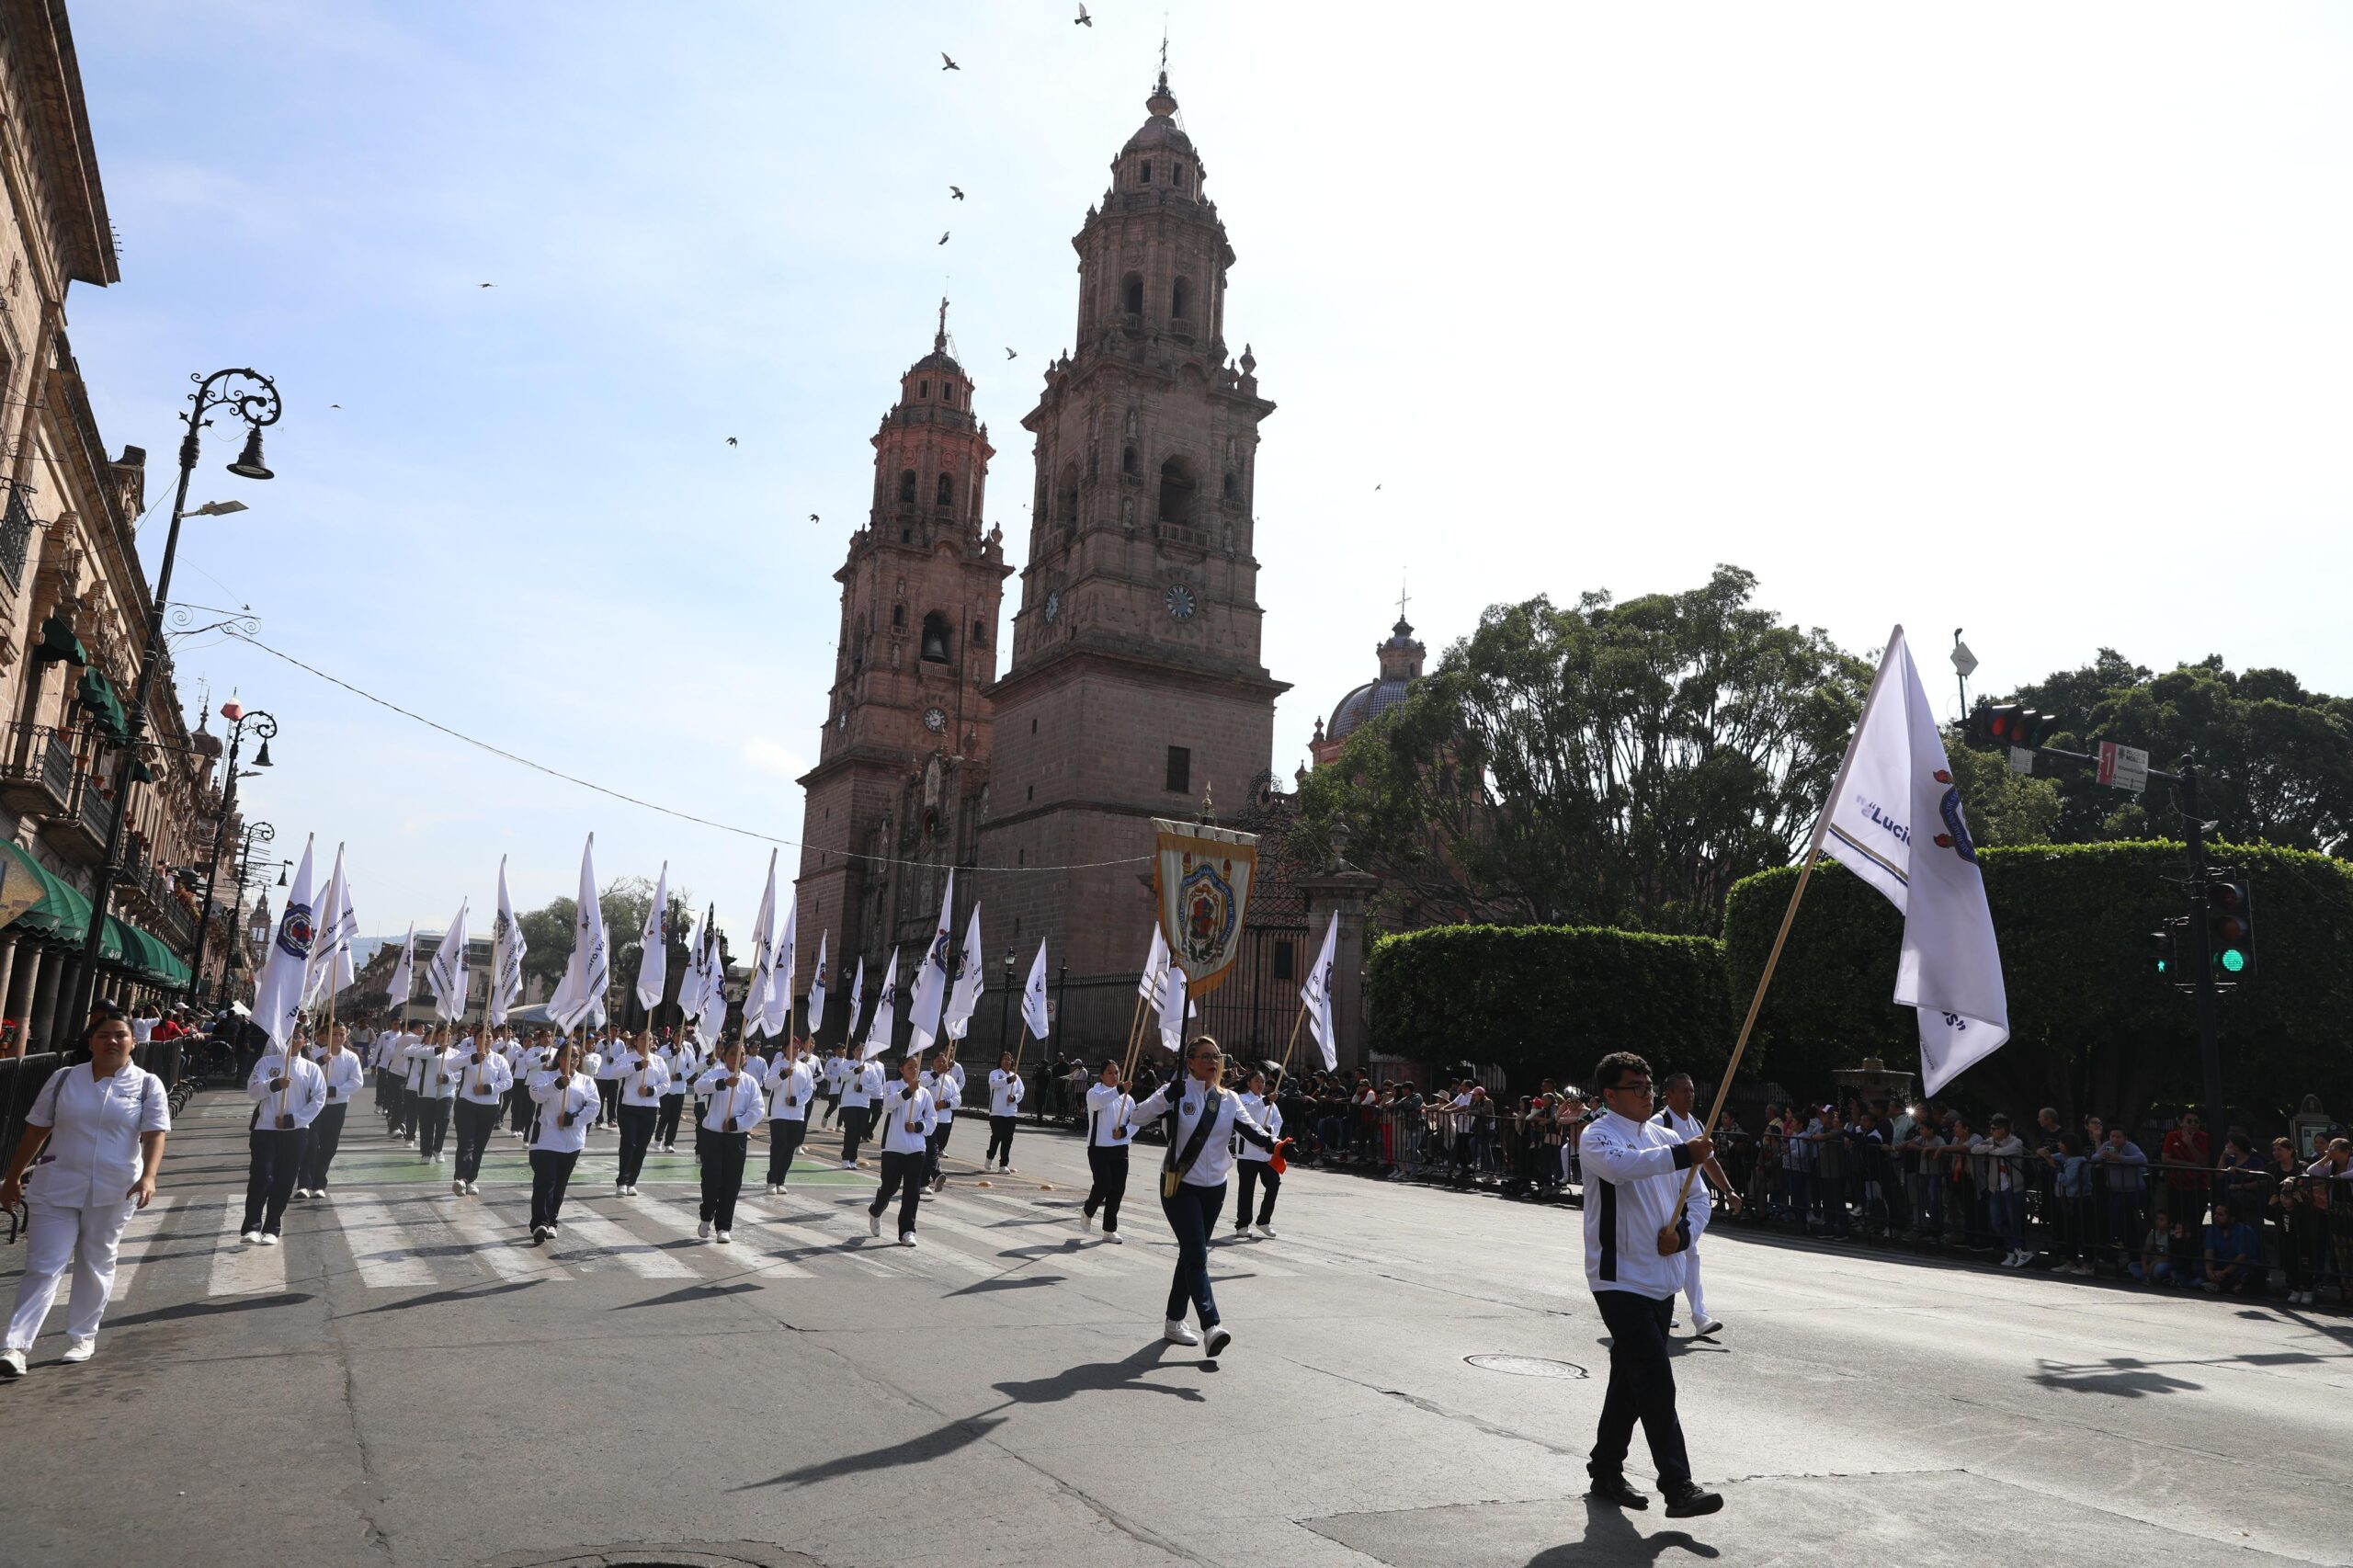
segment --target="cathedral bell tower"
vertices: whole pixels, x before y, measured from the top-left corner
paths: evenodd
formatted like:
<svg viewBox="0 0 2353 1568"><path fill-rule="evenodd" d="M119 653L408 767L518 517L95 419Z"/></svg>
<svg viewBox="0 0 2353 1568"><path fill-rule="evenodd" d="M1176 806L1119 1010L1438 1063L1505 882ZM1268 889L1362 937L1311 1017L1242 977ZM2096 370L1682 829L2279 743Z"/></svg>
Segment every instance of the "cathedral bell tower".
<svg viewBox="0 0 2353 1568"><path fill-rule="evenodd" d="M1074 1009L1080 983L1134 968L1144 947L1151 915L1132 863L1152 847L1151 815L1190 815L1207 789L1238 804L1270 765L1274 699L1286 688L1263 668L1252 506L1260 423L1275 406L1258 394L1253 356L1229 357L1224 316L1233 253L1164 72L1146 103L1148 118L1111 161L1111 185L1072 241L1080 261L1075 347L1049 365L1039 404L1022 422L1034 437L1032 521L1009 672L992 690L999 737L983 860L989 866L1059 868L1002 881L990 906L1017 918L1020 944L1044 937L1071 965ZM1123 1002L1111 1035L1127 1026ZM1097 1033L1085 1013L1072 1022Z"/></svg>
<svg viewBox="0 0 2353 1568"><path fill-rule="evenodd" d="M973 411L974 384L949 350L944 299L931 351L903 374L900 396L870 439L876 454L870 511L834 578L843 585L835 670L815 767L799 780L806 793L801 867L797 897L802 964L812 963L820 934L833 932L828 962L841 973L863 953L874 968L884 960L905 906L920 905L926 883L934 903L917 917L928 925L943 869L972 859L992 746L991 706L982 693L996 676L995 636L1006 566L999 531L983 528L984 487L992 447Z"/></svg>

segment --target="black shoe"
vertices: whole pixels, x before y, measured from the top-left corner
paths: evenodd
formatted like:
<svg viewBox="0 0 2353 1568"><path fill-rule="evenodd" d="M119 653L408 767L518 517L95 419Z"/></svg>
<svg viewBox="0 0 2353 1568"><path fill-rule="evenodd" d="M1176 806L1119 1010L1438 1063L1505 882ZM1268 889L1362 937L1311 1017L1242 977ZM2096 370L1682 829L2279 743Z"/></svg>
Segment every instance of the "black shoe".
<svg viewBox="0 0 2353 1568"><path fill-rule="evenodd" d="M1667 1489L1665 1512L1667 1517L1680 1518L1712 1514L1722 1509L1723 1501L1721 1494L1704 1490L1690 1483L1685 1483L1679 1487Z"/></svg>
<svg viewBox="0 0 2353 1568"><path fill-rule="evenodd" d="M1620 1476L1594 1476L1591 1481L1586 1496L1592 1499L1608 1503L1630 1510L1645 1510L1649 1502L1648 1495L1633 1488Z"/></svg>

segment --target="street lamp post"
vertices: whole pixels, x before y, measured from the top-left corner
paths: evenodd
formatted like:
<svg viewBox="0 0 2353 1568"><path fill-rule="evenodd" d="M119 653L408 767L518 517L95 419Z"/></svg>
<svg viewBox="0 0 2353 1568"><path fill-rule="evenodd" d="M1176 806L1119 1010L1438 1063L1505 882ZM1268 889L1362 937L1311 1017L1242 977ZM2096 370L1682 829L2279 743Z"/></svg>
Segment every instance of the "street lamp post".
<svg viewBox="0 0 2353 1568"><path fill-rule="evenodd" d="M261 429L278 421L283 409L274 381L254 369L228 369L197 379L198 390L189 396L194 407L181 415L187 427L179 450L179 472L170 523L151 605L139 670L116 772L113 808L91 898L91 920L69 1003L67 1030L76 1039L96 994L103 936L114 884L121 867L121 843L128 814L131 771L147 722L147 706L159 666L172 575L192 474L199 455L199 430L210 426L213 410L228 406L250 426L238 460L225 466L240 477L265 481L272 476L262 457Z"/></svg>
<svg viewBox="0 0 2353 1568"><path fill-rule="evenodd" d="M251 852L256 843L267 844L275 841L275 826L264 820L247 824L241 835L235 886L236 894L231 913L232 935L224 953L222 973L216 998L219 1005L225 1006L231 999L233 971L236 966L237 948L235 926L253 872ZM266 877L267 864L263 869Z"/></svg>
<svg viewBox="0 0 2353 1568"><path fill-rule="evenodd" d="M233 723L222 800L210 855L207 863L205 889L198 929L188 994L192 1005L200 992L200 969L209 933L209 919L213 906L217 869L229 824L234 815L239 770L238 765L243 735L249 725L262 741L256 758L256 768L270 767L268 743L278 731L273 716L262 710L246 710L233 701L222 705L222 716Z"/></svg>

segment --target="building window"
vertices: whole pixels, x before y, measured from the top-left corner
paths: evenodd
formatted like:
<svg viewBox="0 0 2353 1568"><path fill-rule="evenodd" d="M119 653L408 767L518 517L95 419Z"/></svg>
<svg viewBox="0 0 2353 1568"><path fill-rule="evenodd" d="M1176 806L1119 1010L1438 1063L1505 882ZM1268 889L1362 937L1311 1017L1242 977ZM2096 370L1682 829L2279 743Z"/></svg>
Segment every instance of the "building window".
<svg viewBox="0 0 2353 1568"><path fill-rule="evenodd" d="M987 644L986 628L983 622L977 620L973 623L971 640L972 645L977 648L985 648Z"/></svg>
<svg viewBox="0 0 2353 1568"><path fill-rule="evenodd" d="M1140 183L1149 185L1152 181L1152 163L1148 160L1142 160L1140 165Z"/></svg>
<svg viewBox="0 0 2353 1568"><path fill-rule="evenodd" d="M1034 801L1034 785L1027 786L1025 800L1029 801Z"/></svg>
<svg viewBox="0 0 2353 1568"><path fill-rule="evenodd" d="M1140 274L1131 272L1123 277L1121 287L1122 311L1128 315L1142 315L1143 305L1143 283Z"/></svg>
<svg viewBox="0 0 2353 1568"><path fill-rule="evenodd" d="M1190 756L1189 747L1169 746L1166 752L1166 767L1165 788L1168 791L1178 793L1189 793L1189 772Z"/></svg>
<svg viewBox="0 0 2353 1568"><path fill-rule="evenodd" d="M1189 469L1182 458L1171 457L1161 467L1158 521L1189 526L1193 518L1197 488Z"/></svg>
<svg viewBox="0 0 2353 1568"><path fill-rule="evenodd" d="M1080 478L1077 466L1073 463L1065 465L1061 477L1056 511L1060 521L1074 524L1077 522L1079 514Z"/></svg>
<svg viewBox="0 0 2353 1568"><path fill-rule="evenodd" d="M918 382L918 397L924 399L928 399L928 382L926 379Z"/></svg>
<svg viewBox="0 0 2353 1568"><path fill-rule="evenodd" d="M1038 732L1039 728L1039 724L1037 720L1033 717L1031 732L1035 735Z"/></svg>
<svg viewBox="0 0 2353 1568"><path fill-rule="evenodd" d="M953 502L953 482L949 475L942 474L938 477L936 487L936 503L942 506L951 506Z"/></svg>
<svg viewBox="0 0 2353 1568"><path fill-rule="evenodd" d="M1274 942L1272 960L1273 969L1272 979L1278 982L1289 982L1294 978L1294 944L1289 939Z"/></svg>
<svg viewBox="0 0 2353 1568"><path fill-rule="evenodd" d="M904 631L905 624L905 608L904 605L894 605L892 608L892 624L893 631Z"/></svg>
<svg viewBox="0 0 2353 1568"><path fill-rule="evenodd" d="M1172 165L1171 184L1182 189L1186 181L1185 166L1180 163Z"/></svg>
<svg viewBox="0 0 2353 1568"><path fill-rule="evenodd" d="M1122 474L1136 475L1140 471L1140 464L1136 449L1131 446L1123 448L1121 462Z"/></svg>
<svg viewBox="0 0 2353 1568"><path fill-rule="evenodd" d="M903 471L899 482L898 500L903 504L914 504L916 499L917 474L914 469Z"/></svg>
<svg viewBox="0 0 2353 1568"><path fill-rule="evenodd" d="M1229 470L1222 477L1222 496L1223 501L1228 504L1235 503L1239 497L1238 477Z"/></svg>
<svg viewBox="0 0 2353 1568"><path fill-rule="evenodd" d="M919 649L919 658L925 662L946 663L950 659L949 626L943 616L937 612L926 614L923 623Z"/></svg>
<svg viewBox="0 0 2353 1568"><path fill-rule="evenodd" d="M1189 285L1188 278L1178 278L1172 284L1171 314L1173 319L1183 319L1188 314Z"/></svg>

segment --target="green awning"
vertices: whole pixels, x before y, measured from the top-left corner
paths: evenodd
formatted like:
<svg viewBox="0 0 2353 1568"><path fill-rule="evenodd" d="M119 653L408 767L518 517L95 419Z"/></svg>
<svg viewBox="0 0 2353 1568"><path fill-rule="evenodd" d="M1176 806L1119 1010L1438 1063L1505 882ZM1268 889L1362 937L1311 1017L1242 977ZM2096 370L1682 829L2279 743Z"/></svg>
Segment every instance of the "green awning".
<svg viewBox="0 0 2353 1568"><path fill-rule="evenodd" d="M15 844L0 842L0 852L9 858L7 876L12 884L20 877L28 879L41 891L40 899L16 917L15 924L63 941L79 942L87 935L90 909L88 900L75 889L52 874Z"/></svg>
<svg viewBox="0 0 2353 1568"><path fill-rule="evenodd" d="M97 669L86 669L80 681L78 689L80 704L91 712L96 726L109 744L120 745L130 738L127 715L106 676Z"/></svg>
<svg viewBox="0 0 2353 1568"><path fill-rule="evenodd" d="M88 661L86 652L71 625L63 616L54 613L42 622L40 638L32 651L36 660L62 660L76 666L86 666Z"/></svg>
<svg viewBox="0 0 2353 1568"><path fill-rule="evenodd" d="M0 894L0 908L22 903L15 890L27 885L39 890L39 898L8 923L78 948L87 937L92 905L83 893L45 869L17 846L0 840L0 856L6 859L6 892ZM119 917L109 916L101 936L100 960L129 971L139 977L165 986L184 986L191 976L188 967L160 937Z"/></svg>

